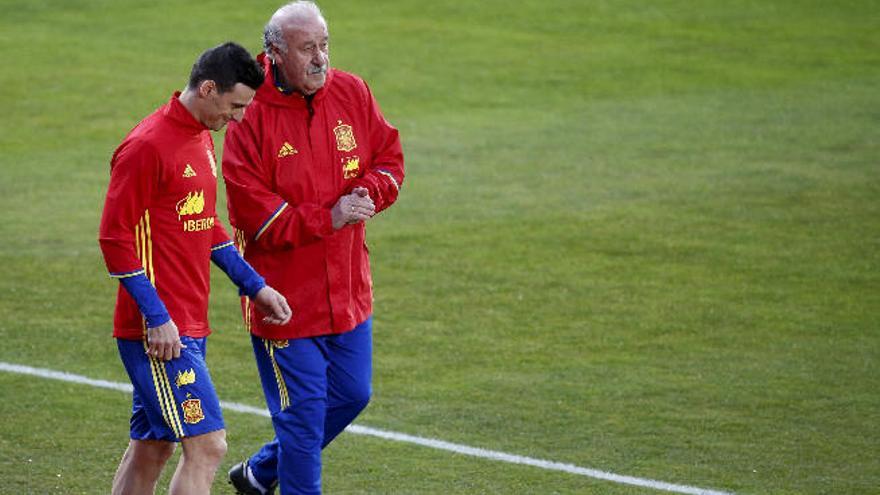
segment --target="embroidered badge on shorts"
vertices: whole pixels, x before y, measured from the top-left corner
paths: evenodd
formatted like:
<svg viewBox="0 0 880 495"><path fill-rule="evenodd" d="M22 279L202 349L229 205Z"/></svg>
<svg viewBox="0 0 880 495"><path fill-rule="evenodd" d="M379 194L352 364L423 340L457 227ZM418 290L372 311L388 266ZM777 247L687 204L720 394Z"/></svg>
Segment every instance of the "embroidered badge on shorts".
<svg viewBox="0 0 880 495"><path fill-rule="evenodd" d="M176 377L175 383L178 389L179 387L195 383L196 379L196 375L194 370L191 367L189 370L185 370L179 371Z"/></svg>
<svg viewBox="0 0 880 495"><path fill-rule="evenodd" d="M181 403L184 414L184 422L188 424L196 424L206 418L202 410L200 399L188 399Z"/></svg>

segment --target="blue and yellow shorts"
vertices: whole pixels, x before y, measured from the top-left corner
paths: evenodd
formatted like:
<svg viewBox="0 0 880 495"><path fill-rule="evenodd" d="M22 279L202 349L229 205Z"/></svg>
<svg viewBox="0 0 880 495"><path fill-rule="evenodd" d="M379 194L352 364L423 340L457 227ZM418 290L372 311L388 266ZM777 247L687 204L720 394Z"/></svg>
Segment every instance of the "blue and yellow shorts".
<svg viewBox="0 0 880 495"><path fill-rule="evenodd" d="M179 358L165 361L147 356L146 341L117 339L120 356L133 385L133 403L130 424L130 438L137 440L159 440L177 442L184 437L194 436L222 429L224 425L220 404L205 361L206 347L206 338L180 337L185 346Z"/></svg>

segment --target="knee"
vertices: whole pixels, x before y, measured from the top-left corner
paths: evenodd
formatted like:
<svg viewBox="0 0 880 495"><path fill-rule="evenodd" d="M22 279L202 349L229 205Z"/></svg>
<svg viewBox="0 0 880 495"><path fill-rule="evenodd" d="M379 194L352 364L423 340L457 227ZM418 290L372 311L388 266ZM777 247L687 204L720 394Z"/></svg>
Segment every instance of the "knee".
<svg viewBox="0 0 880 495"><path fill-rule="evenodd" d="M130 449L131 461L137 465L141 465L164 466L174 452L176 446L173 442L155 441L138 441L132 443L132 449Z"/></svg>
<svg viewBox="0 0 880 495"><path fill-rule="evenodd" d="M369 386L362 388L355 391L348 397L349 401L349 407L353 410L357 411L358 413L366 408L370 401L371 397L371 390Z"/></svg>
<svg viewBox="0 0 880 495"><path fill-rule="evenodd" d="M216 435L211 438L203 447L201 454L206 458L219 464L225 456L227 452L227 443L224 435Z"/></svg>
<svg viewBox="0 0 880 495"><path fill-rule="evenodd" d="M337 394L335 398L331 400L331 404L335 404L355 413L356 414L365 409L370 401L372 393L371 381L367 380L352 380L346 383L340 384L335 387Z"/></svg>
<svg viewBox="0 0 880 495"><path fill-rule="evenodd" d="M190 460L209 465L219 465L222 460L225 456L227 451L227 444L225 438L225 431L221 431L210 433L184 441L184 454Z"/></svg>
<svg viewBox="0 0 880 495"><path fill-rule="evenodd" d="M360 409L362 410L367 407L371 399L372 393L371 395L371 391L368 387L364 393L359 399L358 404L360 404Z"/></svg>
<svg viewBox="0 0 880 495"><path fill-rule="evenodd" d="M176 448L176 444L168 442L163 442L159 448L154 455L156 461L164 464L173 454Z"/></svg>

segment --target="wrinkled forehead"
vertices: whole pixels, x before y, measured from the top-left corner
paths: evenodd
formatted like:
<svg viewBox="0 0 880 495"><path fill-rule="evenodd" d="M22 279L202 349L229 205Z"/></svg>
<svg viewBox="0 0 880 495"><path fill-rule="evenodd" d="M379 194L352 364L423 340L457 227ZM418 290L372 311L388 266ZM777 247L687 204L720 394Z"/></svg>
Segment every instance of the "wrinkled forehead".
<svg viewBox="0 0 880 495"><path fill-rule="evenodd" d="M323 19L314 17L306 18L291 19L281 26L283 36L288 43L296 43L309 41L318 42L327 39L329 35L327 26Z"/></svg>

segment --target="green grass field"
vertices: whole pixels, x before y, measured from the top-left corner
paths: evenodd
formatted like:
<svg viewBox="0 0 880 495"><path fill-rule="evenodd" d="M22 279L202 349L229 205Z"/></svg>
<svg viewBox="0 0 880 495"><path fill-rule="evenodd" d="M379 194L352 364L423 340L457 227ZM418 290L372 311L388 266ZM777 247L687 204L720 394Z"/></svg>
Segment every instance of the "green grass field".
<svg viewBox="0 0 880 495"><path fill-rule="evenodd" d="M403 138L408 172L401 200L368 228L376 291L374 400L357 424L661 481L744 494L872 494L880 487L880 41L876 2L803 0L404 2L324 1L332 38L331 63L364 76ZM183 85L194 58L204 49L232 38L258 51L261 29L278 2L169 2L0 0L0 101L5 112L0 130L0 362L48 368L119 382L127 381L110 335L116 283L107 277L96 238L111 153L129 129ZM0 372L0 494L106 494L127 439L129 398L124 393ZM326 493L534 493L649 494L658 491L345 433L324 452ZM240 323L235 290L215 269L209 362L222 399L259 406L264 404L248 339ZM273 434L266 418L228 412L229 467ZM214 492L230 494L221 475Z"/></svg>

